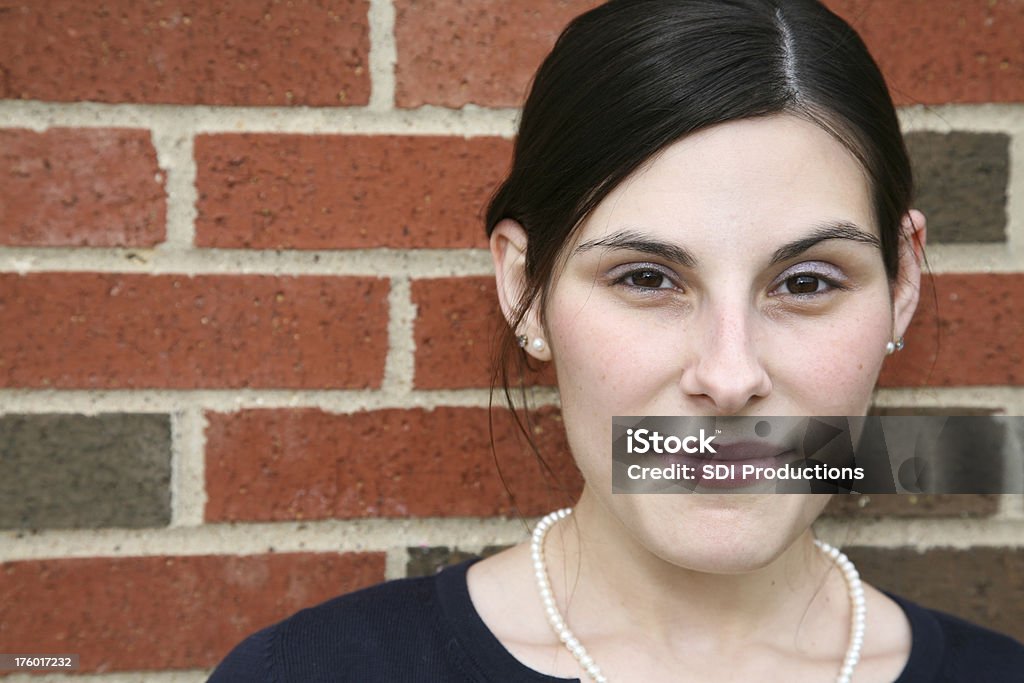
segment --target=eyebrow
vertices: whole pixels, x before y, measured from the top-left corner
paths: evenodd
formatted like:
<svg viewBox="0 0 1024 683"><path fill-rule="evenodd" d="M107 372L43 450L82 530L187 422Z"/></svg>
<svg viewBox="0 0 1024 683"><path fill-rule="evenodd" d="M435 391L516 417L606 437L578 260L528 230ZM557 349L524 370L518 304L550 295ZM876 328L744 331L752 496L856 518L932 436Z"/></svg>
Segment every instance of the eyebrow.
<svg viewBox="0 0 1024 683"><path fill-rule="evenodd" d="M596 248L601 248L607 251L616 250L631 250L660 257L685 267L694 268L697 264L697 259L690 251L680 246L669 242L653 239L644 233L633 229L628 229L615 232L611 235L582 243L574 249L574 254L580 254ZM845 221L836 221L822 224L816 227L806 236L783 245L774 252L770 262L771 265L796 257L821 242L829 240L844 240L867 244L880 250L881 246L879 238L853 223Z"/></svg>
<svg viewBox="0 0 1024 683"><path fill-rule="evenodd" d="M881 250L881 243L878 237L852 223L844 221L823 224L812 230L808 236L786 244L775 251L770 263L773 265L797 256L819 243L828 240L845 240L867 244Z"/></svg>
<svg viewBox="0 0 1024 683"><path fill-rule="evenodd" d="M691 268L696 267L697 259L686 249L671 243L652 239L641 232L634 230L628 229L616 232L606 237L582 243L575 248L574 254L580 254L596 248L602 248L606 251L619 250L631 250L658 256L683 266Z"/></svg>

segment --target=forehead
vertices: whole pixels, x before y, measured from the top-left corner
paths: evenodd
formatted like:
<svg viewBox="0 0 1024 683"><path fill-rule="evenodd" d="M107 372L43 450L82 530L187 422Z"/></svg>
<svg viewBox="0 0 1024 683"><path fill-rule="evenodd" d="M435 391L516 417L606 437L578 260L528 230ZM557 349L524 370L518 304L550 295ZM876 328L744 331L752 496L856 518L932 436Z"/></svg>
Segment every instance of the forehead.
<svg viewBox="0 0 1024 683"><path fill-rule="evenodd" d="M868 180L856 158L839 142L815 124L793 116L781 115L726 123L693 134L665 148L612 191L585 221L574 242L578 243L627 228L686 243L693 250L763 246L770 248L799 236L822 221L847 221L877 235L878 229L873 218Z"/></svg>

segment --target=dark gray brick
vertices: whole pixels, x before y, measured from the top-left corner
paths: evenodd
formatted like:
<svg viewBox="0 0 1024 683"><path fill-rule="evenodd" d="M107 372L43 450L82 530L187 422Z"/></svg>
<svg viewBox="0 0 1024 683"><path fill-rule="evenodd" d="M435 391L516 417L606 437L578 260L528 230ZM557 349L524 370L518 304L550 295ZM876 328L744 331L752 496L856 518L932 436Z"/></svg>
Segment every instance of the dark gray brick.
<svg viewBox="0 0 1024 683"><path fill-rule="evenodd" d="M992 417L1001 411L996 408L951 406L947 407L873 407L870 412L874 415L891 416L912 415L949 417L941 442L941 452L934 460L942 466L931 473L936 489L955 495L887 496L870 496L873 505L858 503L863 506L858 513L869 516L883 516L893 514L904 514L908 516L982 516L996 513L999 504L997 496L992 494L1007 490L1005 476L1008 458L1019 459L1016 440L1007 435L1007 425L1004 420ZM832 512L855 513L854 507L848 502L834 505ZM985 458L979 458L978 453L985 453Z"/></svg>
<svg viewBox="0 0 1024 683"><path fill-rule="evenodd" d="M480 556L487 557L510 547L503 545L485 547L479 553L441 546L427 547L407 547L408 557L406 572L406 576L411 577L432 575L445 566L456 564L472 557Z"/></svg>
<svg viewBox="0 0 1024 683"><path fill-rule="evenodd" d="M94 416L45 414L0 416L0 527L19 529L124 527L135 528L165 526L170 522L171 440L170 420L167 415L141 414L107 414Z"/></svg>
<svg viewBox="0 0 1024 683"><path fill-rule="evenodd" d="M1002 242L1006 240L1007 213L1006 209L1009 166L1009 136L1005 134L956 132L946 134L931 132L914 132L906 136L918 188L918 196L915 206L924 212L928 220L928 243Z"/></svg>
<svg viewBox="0 0 1024 683"><path fill-rule="evenodd" d="M912 548L895 548L845 547L844 551L854 563L865 581L875 586L901 595L931 608L946 611L1020 639L1024 638L1024 548L978 547L962 550L947 548L933 548L922 553Z"/></svg>

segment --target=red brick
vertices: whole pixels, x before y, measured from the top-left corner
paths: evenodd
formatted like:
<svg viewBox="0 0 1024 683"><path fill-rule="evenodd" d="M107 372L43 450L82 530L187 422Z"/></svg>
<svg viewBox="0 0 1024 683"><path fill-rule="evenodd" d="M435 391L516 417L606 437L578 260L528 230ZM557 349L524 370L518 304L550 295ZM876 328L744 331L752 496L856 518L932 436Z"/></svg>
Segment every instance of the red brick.
<svg viewBox="0 0 1024 683"><path fill-rule="evenodd" d="M926 281L917 315L906 336L907 349L887 359L879 384L885 386L1024 385L1024 274L945 274Z"/></svg>
<svg viewBox="0 0 1024 683"><path fill-rule="evenodd" d="M487 409L446 407L433 409L393 409L335 415L314 409L286 410L248 410L235 413L208 413L206 464L207 521L261 521L324 518L511 515L516 511L498 473L489 439ZM495 446L505 483L515 496L520 514L537 515L575 499L560 494L541 474L541 467L513 427L507 411L495 408ZM559 414L551 408L538 411L534 436L543 454L573 496L579 492L580 478L569 457Z"/></svg>
<svg viewBox="0 0 1024 683"><path fill-rule="evenodd" d="M10 99L226 105L296 105L329 106L366 104L369 94L367 0L301 0L253 2L246 0L137 2L133 0L111 0L102 4L57 0L23 2L0 13L0 64L4 64L4 78L0 80L0 97Z"/></svg>
<svg viewBox="0 0 1024 683"><path fill-rule="evenodd" d="M416 350L414 384L417 389L485 387L490 385L491 373L500 333L507 326L500 312L493 276L448 278L412 281L411 298L417 310L414 332Z"/></svg>
<svg viewBox="0 0 1024 683"><path fill-rule="evenodd" d="M500 312L493 276L477 277L445 278L413 281L411 289L412 300L417 309L414 334L416 348L414 384L416 388L425 389L490 387L500 333L507 326ZM529 373L525 384L555 385L555 376L550 364L543 364L539 374Z"/></svg>
<svg viewBox="0 0 1024 683"><path fill-rule="evenodd" d="M318 277L141 275L81 273L40 273L26 276L0 273L0 386L35 388L234 388L238 387L327 389L377 387L382 379L387 346L387 279Z"/></svg>
<svg viewBox="0 0 1024 683"><path fill-rule="evenodd" d="M962 550L935 548L922 553L910 548L888 549L861 547L844 548L866 582L918 602L924 606L958 615L973 622L1024 640L1024 548L974 548Z"/></svg>
<svg viewBox="0 0 1024 683"><path fill-rule="evenodd" d="M207 247L320 249L342 248L395 247L399 248L486 247L483 213L487 200L507 170L511 157L511 142L500 138L465 138L418 136L363 136L232 134L198 136L195 149L198 170L199 208L197 244Z"/></svg>
<svg viewBox="0 0 1024 683"><path fill-rule="evenodd" d="M396 0L396 39L398 54L396 69L396 101L401 108L431 104L457 108L469 103L495 107L521 106L531 78L563 27L574 17L599 3L591 0L527 1L506 4L497 12L493 3L480 0ZM1019 36L1024 34L1024 4L1018 0L897 0L885 3L872 0L828 0L830 6L859 30L890 82L898 103L1005 102L1024 101L1024 61Z"/></svg>
<svg viewBox="0 0 1024 683"><path fill-rule="evenodd" d="M129 129L83 129L55 128L42 133L21 129L0 129L0 244L15 246L110 246L149 247L165 240L166 197L164 189L165 181L148 131Z"/></svg>
<svg viewBox="0 0 1024 683"><path fill-rule="evenodd" d="M83 671L144 670L210 668L247 635L302 608L384 580L384 558L382 553L334 554L295 553L242 556L142 557L15 561L0 565L0 650L7 652L78 652Z"/></svg>
<svg viewBox="0 0 1024 683"><path fill-rule="evenodd" d="M1011 102L1024 101L1024 56L1020 36L1024 34L1024 3L1019 0L900 0L885 2L870 0L825 0L827 4L856 28L880 64L898 104L916 104Z"/></svg>
<svg viewBox="0 0 1024 683"><path fill-rule="evenodd" d="M968 494L948 495L936 494L924 495L892 494L868 494L863 495L838 495L833 497L824 513L834 516L869 518L892 517L914 518L933 517L984 517L997 513L999 508L999 499L996 495L980 494Z"/></svg>
<svg viewBox="0 0 1024 683"><path fill-rule="evenodd" d="M564 27L572 18L601 3L597 0L526 0L498 5L481 0L395 0L396 12L395 38L398 52L396 68L396 105L408 108L429 104L458 108L470 103L493 107L517 107L524 101L530 79Z"/></svg>

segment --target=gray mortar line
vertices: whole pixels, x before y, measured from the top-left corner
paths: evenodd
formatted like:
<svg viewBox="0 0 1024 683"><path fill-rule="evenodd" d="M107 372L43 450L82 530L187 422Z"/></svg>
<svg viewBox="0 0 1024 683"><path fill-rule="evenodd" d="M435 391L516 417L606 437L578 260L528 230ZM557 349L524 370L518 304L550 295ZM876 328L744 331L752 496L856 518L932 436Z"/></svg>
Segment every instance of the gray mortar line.
<svg viewBox="0 0 1024 683"><path fill-rule="evenodd" d="M197 193L195 185L196 177L196 167L193 156L193 135L177 126L152 128L152 140L157 153L158 162L166 178L167 213L166 218L166 240L157 247L155 251L181 251L191 249L194 243Z"/></svg>
<svg viewBox="0 0 1024 683"><path fill-rule="evenodd" d="M915 406L920 407L944 407L951 406L1001 409L1011 415L1016 414L1014 406L1018 405L1024 396L1024 387L1004 386L983 386L979 387L934 387L912 388L887 388L876 390L873 404L883 407Z"/></svg>
<svg viewBox="0 0 1024 683"><path fill-rule="evenodd" d="M492 108L468 105L458 109L430 106L408 109L379 108L381 104L374 98L369 106L349 107L288 107L148 105L144 104L54 103L30 100L8 100L0 102L0 117L7 122L6 127L20 127L38 131L53 127L124 127L172 129L177 126L192 133L229 133L252 132L314 134L320 133L361 134L491 136L510 137L514 135L520 110L516 108ZM898 113L904 132L920 131L1019 132L1024 128L1024 104L945 105L928 107L916 106L900 108ZM371 70L382 67L387 56L383 52L372 57Z"/></svg>
<svg viewBox="0 0 1024 683"><path fill-rule="evenodd" d="M1024 548L1024 524L1021 520L1000 518L966 519L953 518L937 519L916 519L888 518L876 519L820 518L815 524L815 530L821 538L829 542L848 546L861 545L879 548L893 548L910 547L922 551L937 548L950 548L962 550L980 547L1001 547Z"/></svg>
<svg viewBox="0 0 1024 683"><path fill-rule="evenodd" d="M389 317L386 339L377 341L388 346L381 392L398 400L413 391L413 379L415 363L415 352L414 323L416 316L416 307L411 298L410 278L404 276L398 276L391 279L388 301Z"/></svg>
<svg viewBox="0 0 1024 683"><path fill-rule="evenodd" d="M1006 243L981 244L977 243L965 244L939 244L926 247L926 253L931 271L936 274L953 273L1017 273L1024 272L1024 252L1010 244L1010 236L1008 230Z"/></svg>
<svg viewBox="0 0 1024 683"><path fill-rule="evenodd" d="M1013 520L1020 522L1024 522L1024 495L1018 494L1005 494L1000 497L1000 502L999 515L1000 519Z"/></svg>
<svg viewBox="0 0 1024 683"><path fill-rule="evenodd" d="M405 547L393 547L386 550L385 565L385 580L403 578L406 576L408 553Z"/></svg>
<svg viewBox="0 0 1024 683"><path fill-rule="evenodd" d="M1007 221L1006 232L1008 249L1018 264L1024 262L1024 122L1012 137L1009 147L1009 175L1007 183L1007 198L1006 205Z"/></svg>
<svg viewBox="0 0 1024 683"><path fill-rule="evenodd" d="M213 671L203 670L187 670L183 671L153 671L74 675L54 674L31 675L27 674L17 674L2 678L7 683L204 683Z"/></svg>
<svg viewBox="0 0 1024 683"><path fill-rule="evenodd" d="M192 248L184 241L194 239L195 190L193 185L188 198L173 193L168 200L168 242L154 249L42 247L0 247L0 272L96 272L149 274L222 275L251 274L341 276L379 276L381 272L400 272L412 279L462 276L477 277L494 275L489 251L482 249L372 249L300 250L211 249ZM927 247L930 269L936 274L969 272L1000 273L1024 273L1024 238L1009 234L1014 244L940 244Z"/></svg>
<svg viewBox="0 0 1024 683"><path fill-rule="evenodd" d="M431 410L446 407L486 408L488 404L488 388L452 390L417 390L406 393L356 390L296 390L264 389L182 390L155 389L93 390L0 389L0 414L38 414L59 411L90 415L113 412L158 413L180 412L194 406L197 410L229 413L250 409L289 409L316 408L325 412L342 414L394 408ZM544 388L534 391L538 405L557 405L556 389ZM496 393L495 402L501 406L502 397Z"/></svg>
<svg viewBox="0 0 1024 683"><path fill-rule="evenodd" d="M171 413L172 425L172 510L171 527L195 527L203 524L206 499L205 484L205 419L201 407L190 406Z"/></svg>
<svg viewBox="0 0 1024 683"><path fill-rule="evenodd" d="M83 249L67 247L0 247L0 272L91 272L200 275L240 275L251 274L299 276L303 275L379 277L381 273L398 272L411 279L463 276L494 276L490 253L485 249L345 249L326 251L219 249L181 248L176 244L154 249L97 248ZM194 209L185 210L178 207L175 219L180 221L194 216ZM179 226L176 230L176 240L190 239ZM176 203L180 199L175 196L170 200Z"/></svg>
<svg viewBox="0 0 1024 683"><path fill-rule="evenodd" d="M389 135L430 135L472 137L491 136L510 138L514 135L519 110L512 108L487 108L468 104L461 109L427 106L411 109L378 109L374 100L370 106L350 107L302 107L202 106L82 103L56 103L22 100L0 100L0 117L8 128L18 127L39 131L52 127L104 128L115 127L178 130L192 134L241 133Z"/></svg>
<svg viewBox="0 0 1024 683"><path fill-rule="evenodd" d="M182 516L180 509L181 498L179 494L185 474L182 468L183 454L185 438L184 434L188 431L187 421L184 412L170 412L170 442L171 475L169 488L170 500L170 517L169 526L174 527L180 525L179 521Z"/></svg>
<svg viewBox="0 0 1024 683"><path fill-rule="evenodd" d="M314 552L337 553L384 552L415 546L440 546L474 550L487 545L507 545L526 541L530 533L521 521L509 518L477 519L420 518L412 519L262 523L208 524L199 527L134 530L103 529L95 530L54 530L34 532L0 531L0 562L71 558L221 555L227 556ZM850 545L867 545L883 548L912 547L920 550L945 547L964 549L976 547L1003 547L1024 548L1024 520L996 517L980 519L941 518L913 519L891 518L880 519L820 518L814 526L824 539Z"/></svg>
<svg viewBox="0 0 1024 683"><path fill-rule="evenodd" d="M184 410L195 405L197 409L228 413L249 409L270 408L283 409L315 408L331 413L350 413L391 408L432 410L441 407L487 407L489 390L481 388L454 390L414 390L404 394L390 394L380 391L348 390L292 390L270 389L176 390L157 389L91 390L0 389L0 414L40 414L60 410L87 415L114 412L166 413ZM943 407L952 406L994 408L1010 415L1024 415L1024 387L991 387L894 388L877 390L874 403L882 407ZM529 391L531 406L558 405L557 390L551 386ZM497 391L494 398L495 405L503 405L503 396Z"/></svg>
<svg viewBox="0 0 1024 683"><path fill-rule="evenodd" d="M1010 134L1024 132L1024 106L1017 104L987 103L983 104L954 104L929 106L919 105L897 108L902 131L907 132L929 131L940 132L962 131L969 132L1006 132Z"/></svg>
<svg viewBox="0 0 1024 683"><path fill-rule="evenodd" d="M23 531L0 530L0 562L85 557L140 557L149 556L254 555L267 553L328 552L382 552L414 546L452 546L476 548L491 544L513 544L528 538L529 532L520 520L513 518L400 518L396 519L335 520L268 523L211 523L196 527L177 527L141 529L94 529Z"/></svg>
<svg viewBox="0 0 1024 683"><path fill-rule="evenodd" d="M371 83L371 94L368 107L375 111L388 111L394 109L396 84L395 67L397 60L397 52L395 34L395 12L392 0L370 0L368 15L369 34L370 40L369 67Z"/></svg>
<svg viewBox="0 0 1024 683"><path fill-rule="evenodd" d="M1007 408L1007 415L1024 416L1024 387L1021 387L1009 397Z"/></svg>

